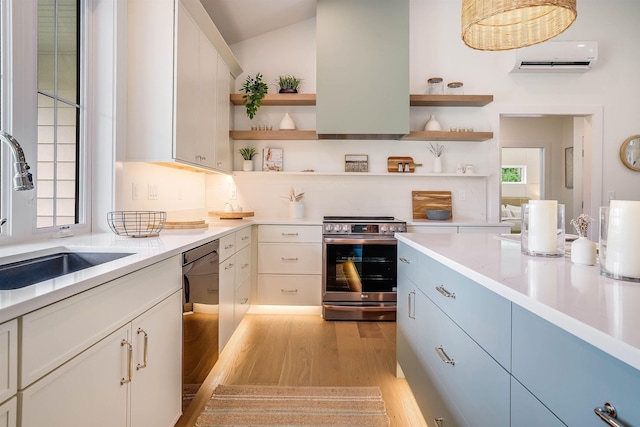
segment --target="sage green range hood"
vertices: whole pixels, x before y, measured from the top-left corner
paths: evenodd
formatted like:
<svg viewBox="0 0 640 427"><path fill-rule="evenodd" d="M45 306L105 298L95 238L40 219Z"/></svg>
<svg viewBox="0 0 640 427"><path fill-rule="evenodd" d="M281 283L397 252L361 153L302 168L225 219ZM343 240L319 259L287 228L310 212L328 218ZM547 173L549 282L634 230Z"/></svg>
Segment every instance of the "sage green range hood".
<svg viewBox="0 0 640 427"><path fill-rule="evenodd" d="M319 139L398 139L409 133L409 0L317 0L317 73L316 126Z"/></svg>

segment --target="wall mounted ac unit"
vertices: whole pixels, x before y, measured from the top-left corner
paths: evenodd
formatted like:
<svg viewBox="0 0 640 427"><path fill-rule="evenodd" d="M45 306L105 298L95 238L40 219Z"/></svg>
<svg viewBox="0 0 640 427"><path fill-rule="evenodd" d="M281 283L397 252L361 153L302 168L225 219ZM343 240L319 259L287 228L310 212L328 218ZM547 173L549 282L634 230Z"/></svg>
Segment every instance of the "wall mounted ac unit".
<svg viewBox="0 0 640 427"><path fill-rule="evenodd" d="M598 55L598 45L597 41L549 41L539 44L516 50L516 61L512 72L564 72L577 73L589 71L593 65L597 61Z"/></svg>

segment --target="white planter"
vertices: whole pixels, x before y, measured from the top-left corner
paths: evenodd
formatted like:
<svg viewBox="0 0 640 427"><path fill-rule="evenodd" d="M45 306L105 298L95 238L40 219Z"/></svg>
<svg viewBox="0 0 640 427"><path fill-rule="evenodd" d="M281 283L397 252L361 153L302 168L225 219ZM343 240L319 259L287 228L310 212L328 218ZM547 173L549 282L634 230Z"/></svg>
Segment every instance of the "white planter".
<svg viewBox="0 0 640 427"><path fill-rule="evenodd" d="M253 160L243 160L243 171L253 171Z"/></svg>
<svg viewBox="0 0 640 427"><path fill-rule="evenodd" d="M575 264L591 265L595 265L597 260L596 251L596 244L592 241L585 237L579 237L578 239L571 243L571 261Z"/></svg>
<svg viewBox="0 0 640 427"><path fill-rule="evenodd" d="M296 128L295 122L293 120L287 112L281 121L279 127L280 130L295 130Z"/></svg>
<svg viewBox="0 0 640 427"><path fill-rule="evenodd" d="M429 120L427 122L424 129L426 131L441 131L441 127L440 123L436 120L435 115L431 115Z"/></svg>
<svg viewBox="0 0 640 427"><path fill-rule="evenodd" d="M434 165L433 172L436 173L441 173L442 171L442 158L440 157L435 157L434 160Z"/></svg>
<svg viewBox="0 0 640 427"><path fill-rule="evenodd" d="M291 201L289 205L289 217L293 219L302 219L304 216L304 206L303 202L295 202Z"/></svg>

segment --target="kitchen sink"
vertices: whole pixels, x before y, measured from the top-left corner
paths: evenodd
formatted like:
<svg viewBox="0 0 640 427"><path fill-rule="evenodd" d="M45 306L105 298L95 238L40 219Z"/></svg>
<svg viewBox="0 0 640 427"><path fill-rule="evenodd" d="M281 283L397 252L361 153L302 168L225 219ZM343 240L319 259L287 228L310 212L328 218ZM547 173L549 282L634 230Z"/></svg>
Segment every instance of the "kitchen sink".
<svg viewBox="0 0 640 427"><path fill-rule="evenodd" d="M0 265L0 290L10 290L19 289L43 281L55 278L128 256L134 253L106 252L59 252L53 254L41 256L11 263Z"/></svg>

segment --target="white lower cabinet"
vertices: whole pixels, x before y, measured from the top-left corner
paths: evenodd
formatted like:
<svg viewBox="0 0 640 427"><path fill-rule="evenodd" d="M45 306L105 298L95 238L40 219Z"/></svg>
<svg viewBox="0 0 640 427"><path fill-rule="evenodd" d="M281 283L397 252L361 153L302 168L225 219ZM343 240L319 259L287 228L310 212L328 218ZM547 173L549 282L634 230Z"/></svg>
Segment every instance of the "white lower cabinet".
<svg viewBox="0 0 640 427"><path fill-rule="evenodd" d="M20 366L18 394L20 404L18 417L21 427L93 425L91 426L160 426L173 426L181 414L181 359L182 325L181 256L175 256L20 317Z"/></svg>
<svg viewBox="0 0 640 427"><path fill-rule="evenodd" d="M317 306L321 305L322 269L322 226L282 225L260 225L258 233L258 303L268 305L306 305Z"/></svg>
<svg viewBox="0 0 640 427"><path fill-rule="evenodd" d="M0 427L17 427L17 397L15 396L0 405Z"/></svg>
<svg viewBox="0 0 640 427"><path fill-rule="evenodd" d="M181 325L179 319L182 299L181 292L176 292L168 298L108 336L21 392L21 427L37 426L64 427L88 424L95 426L173 426L181 413Z"/></svg>
<svg viewBox="0 0 640 427"><path fill-rule="evenodd" d="M219 287L220 291L219 310L219 351L221 352L251 305L252 250L251 241L251 227L247 227L234 233L224 236L220 240Z"/></svg>
<svg viewBox="0 0 640 427"><path fill-rule="evenodd" d="M16 394L17 390L18 364L18 323L16 319L0 324L0 402L4 402ZM0 427L4 425L0 422Z"/></svg>

